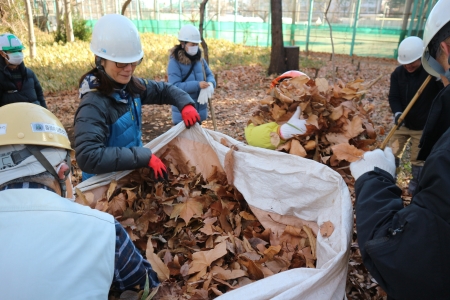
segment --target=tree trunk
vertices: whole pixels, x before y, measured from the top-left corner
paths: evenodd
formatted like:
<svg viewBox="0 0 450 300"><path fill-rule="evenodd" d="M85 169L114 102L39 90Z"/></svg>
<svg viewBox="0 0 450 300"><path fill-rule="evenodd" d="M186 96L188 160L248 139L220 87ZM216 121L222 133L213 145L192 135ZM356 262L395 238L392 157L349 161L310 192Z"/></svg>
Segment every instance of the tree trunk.
<svg viewBox="0 0 450 300"><path fill-rule="evenodd" d="M72 20L71 9L71 1L69 0L64 0L65 16L65 22L66 32L67 42L74 42L74 37Z"/></svg>
<svg viewBox="0 0 450 300"><path fill-rule="evenodd" d="M57 28L56 26L56 31L59 32L61 31L61 15L60 0L57 0L55 1L56 5L56 22Z"/></svg>
<svg viewBox="0 0 450 300"><path fill-rule="evenodd" d="M272 20L271 29L272 44L270 64L268 70L268 74L278 74L282 73L286 71L285 54L283 42L282 23L282 0L270 0L271 6L271 16Z"/></svg>
<svg viewBox="0 0 450 300"><path fill-rule="evenodd" d="M126 0L122 7L121 14L124 15L125 15L126 10L131 1L132 0Z"/></svg>
<svg viewBox="0 0 450 300"><path fill-rule="evenodd" d="M209 65L209 57L208 50L208 46L203 37L203 30L204 18L205 8L208 1L209 0L203 0L200 5L200 17L199 30L201 39L201 43L203 50L204 54L204 58Z"/></svg>
<svg viewBox="0 0 450 300"><path fill-rule="evenodd" d="M25 0L27 17L28 23L28 34L29 40L30 54L30 58L33 59L36 57L36 41L34 31L33 18L33 14L31 5L30 0Z"/></svg>

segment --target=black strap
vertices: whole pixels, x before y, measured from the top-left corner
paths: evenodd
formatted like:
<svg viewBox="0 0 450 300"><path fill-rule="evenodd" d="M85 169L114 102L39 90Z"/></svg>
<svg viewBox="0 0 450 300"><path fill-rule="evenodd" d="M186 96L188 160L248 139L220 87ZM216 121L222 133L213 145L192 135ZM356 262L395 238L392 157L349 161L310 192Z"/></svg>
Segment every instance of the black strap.
<svg viewBox="0 0 450 300"><path fill-rule="evenodd" d="M34 145L27 145L26 147L35 157L48 172L52 174L55 179L59 182L61 190L61 195L62 197L66 197L66 192L65 177L64 179L60 179L55 169L54 168L44 155L43 155L38 147Z"/></svg>
<svg viewBox="0 0 450 300"><path fill-rule="evenodd" d="M189 76L192 72L195 64L195 62L192 62L191 67L188 72L183 78L181 82L184 82Z"/></svg>

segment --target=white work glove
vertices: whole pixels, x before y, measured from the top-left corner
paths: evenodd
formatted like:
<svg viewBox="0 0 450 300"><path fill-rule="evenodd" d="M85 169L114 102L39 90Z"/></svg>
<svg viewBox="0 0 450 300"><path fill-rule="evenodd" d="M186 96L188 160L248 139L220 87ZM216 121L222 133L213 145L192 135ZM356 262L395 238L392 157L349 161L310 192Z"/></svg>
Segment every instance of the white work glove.
<svg viewBox="0 0 450 300"><path fill-rule="evenodd" d="M280 131L279 129L280 137L284 140L286 140L291 138L296 135L300 135L306 133L306 120L302 120L298 118L301 114L301 109L298 105L297 109L294 114L289 120L288 122L280 126Z"/></svg>
<svg viewBox="0 0 450 300"><path fill-rule="evenodd" d="M362 175L367 172L373 171L375 167L377 167L391 174L395 179L395 173L396 169L395 164L395 158L390 147L386 147L384 151L377 149L373 151L369 151L364 154L363 158L358 161L354 162L350 164L350 170L352 175L356 180Z"/></svg>
<svg viewBox="0 0 450 300"><path fill-rule="evenodd" d="M201 89L199 96L197 100L198 103L201 104L206 104L208 101L208 92L206 87L205 89Z"/></svg>
<svg viewBox="0 0 450 300"><path fill-rule="evenodd" d="M208 97L209 99L213 97L212 96L214 92L214 88L213 83L209 82L208 81L209 86L210 87L206 88L208 95Z"/></svg>

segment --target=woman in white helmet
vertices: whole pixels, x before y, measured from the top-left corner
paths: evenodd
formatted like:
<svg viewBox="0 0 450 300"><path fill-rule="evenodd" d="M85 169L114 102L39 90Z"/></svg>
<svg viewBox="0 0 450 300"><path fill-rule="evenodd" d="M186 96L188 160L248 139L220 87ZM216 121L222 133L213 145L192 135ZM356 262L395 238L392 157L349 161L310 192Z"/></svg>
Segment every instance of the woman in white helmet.
<svg viewBox="0 0 450 300"><path fill-rule="evenodd" d="M389 95L389 102L394 118L395 125L402 114L422 84L429 75L422 66L421 61L423 50L423 41L419 37L411 36L403 40L400 44L398 50L398 61L401 65L397 67L391 75ZM410 157L412 174L412 178L409 183L409 194L414 194L423 165L424 161L417 159L419 148L419 144L422 134L431 106L432 101L443 87L442 83L433 79L427 85L405 118L403 123L397 130L391 139L391 144L398 141L399 145L397 153L393 154L397 156L396 162L398 166L409 141L411 142L411 148Z"/></svg>
<svg viewBox="0 0 450 300"><path fill-rule="evenodd" d="M149 262L143 258L120 223L116 221L112 215L73 202L69 171L71 146L65 130L60 121L48 110L30 103L15 103L0 107L0 238L3 244L0 248L0 299L107 299L111 287L121 290L133 289L138 285L143 289L147 281L150 287L158 286L159 281Z"/></svg>
<svg viewBox="0 0 450 300"><path fill-rule="evenodd" d="M201 42L200 34L197 28L189 24L182 27L178 34L178 39L180 43L171 49L168 66L168 82L187 92L195 101L195 106L200 115L201 121L205 120L208 114L207 107L208 98L212 97L216 83L213 75L207 63L202 57L202 53L198 46ZM179 109L175 106L172 106L172 119L174 124L178 124L182 119Z"/></svg>
<svg viewBox="0 0 450 300"><path fill-rule="evenodd" d="M46 108L46 103L44 97L42 88L38 79L33 71L26 67L23 61L23 50L25 48L20 40L14 35L10 33L0 34L0 106L12 103L25 102L36 104Z"/></svg>
<svg viewBox="0 0 450 300"><path fill-rule="evenodd" d="M423 132L418 159L425 161L416 191L410 204L405 208L401 196L402 192L395 182L395 159L390 148L386 148L384 152L379 149L365 153L363 159L350 165L351 174L356 178L355 189L356 199L355 206L358 243L364 265L378 283L388 293L388 299L450 299L450 261L448 253L450 241L450 89L448 85L450 46L450 0L439 0L432 10L427 20L424 33L424 53L421 63L430 74L440 77L446 85L433 101ZM431 59L440 63L435 66Z"/></svg>
<svg viewBox="0 0 450 300"><path fill-rule="evenodd" d="M173 105L181 111L181 117L187 127L192 126L201 119L189 94L174 86L166 83L133 77L134 70L143 61L143 51L138 31L135 25L126 17L116 14L102 16L94 26L90 47L95 56L95 67L82 76L80 80L80 95L81 101L74 120L75 146L77 163L83 172L83 180L97 174L107 173L115 171L129 170L147 166L153 169L155 178L162 178L167 176L166 167L159 158L152 154L151 150L142 146L141 135L142 120L141 105L146 104L168 104Z"/></svg>

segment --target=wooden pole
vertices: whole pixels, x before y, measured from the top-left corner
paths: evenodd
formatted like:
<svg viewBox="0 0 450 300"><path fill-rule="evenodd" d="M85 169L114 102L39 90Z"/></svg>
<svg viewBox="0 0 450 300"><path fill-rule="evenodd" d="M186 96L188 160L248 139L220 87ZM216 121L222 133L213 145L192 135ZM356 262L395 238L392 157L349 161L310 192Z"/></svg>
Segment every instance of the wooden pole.
<svg viewBox="0 0 450 300"><path fill-rule="evenodd" d="M421 94L433 76L429 75L428 76L421 86L400 117L397 123L391 130L388 135L383 142L380 148L380 149L384 150L387 145L388 142L395 132L399 126L398 124L401 124L408 113L409 111L415 103L418 98Z"/></svg>

